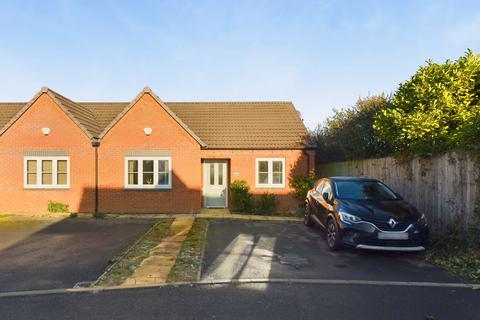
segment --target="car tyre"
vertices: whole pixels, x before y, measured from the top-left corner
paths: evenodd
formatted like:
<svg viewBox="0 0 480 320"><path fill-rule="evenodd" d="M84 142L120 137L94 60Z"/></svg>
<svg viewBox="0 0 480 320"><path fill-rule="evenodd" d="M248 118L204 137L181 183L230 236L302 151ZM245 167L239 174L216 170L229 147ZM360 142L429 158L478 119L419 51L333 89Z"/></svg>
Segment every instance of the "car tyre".
<svg viewBox="0 0 480 320"><path fill-rule="evenodd" d="M339 232L338 227L334 219L330 218L327 222L327 225L325 230L326 234L326 238L327 244L330 250L332 251L336 251L340 249L341 249L341 244Z"/></svg>
<svg viewBox="0 0 480 320"><path fill-rule="evenodd" d="M313 227L314 223L313 220L312 215L310 212L310 207L307 202L306 204L305 202L305 214L303 217L303 224L307 226L308 227Z"/></svg>

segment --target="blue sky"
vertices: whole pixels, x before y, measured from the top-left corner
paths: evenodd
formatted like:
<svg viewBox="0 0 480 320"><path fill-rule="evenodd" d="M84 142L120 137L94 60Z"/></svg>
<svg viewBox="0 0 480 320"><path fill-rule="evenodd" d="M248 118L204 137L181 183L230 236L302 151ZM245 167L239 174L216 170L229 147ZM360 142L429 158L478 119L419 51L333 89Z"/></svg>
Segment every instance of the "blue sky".
<svg viewBox="0 0 480 320"><path fill-rule="evenodd" d="M45 85L76 101L130 101L145 86L149 86L165 101L268 100L291 100L301 112L307 126L312 128L332 113L332 109L351 105L361 96L392 91L429 58L438 61L460 57L468 47L480 53L480 2L476 1L246 1L180 1L0 1L0 101L27 101Z"/></svg>

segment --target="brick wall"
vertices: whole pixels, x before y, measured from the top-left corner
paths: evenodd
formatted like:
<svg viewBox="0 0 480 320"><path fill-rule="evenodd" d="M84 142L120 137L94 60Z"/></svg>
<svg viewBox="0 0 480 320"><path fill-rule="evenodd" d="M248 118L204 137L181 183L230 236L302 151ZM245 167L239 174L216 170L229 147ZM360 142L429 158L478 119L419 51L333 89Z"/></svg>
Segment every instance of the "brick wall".
<svg viewBox="0 0 480 320"><path fill-rule="evenodd" d="M304 175L308 172L307 167L308 161L310 166L309 170L314 173L314 150L308 150L310 157L310 161L307 160L307 157L302 150L202 150L202 159L229 159L229 182L236 180L245 180L250 186L251 190L254 195L259 195L267 192L277 194L279 201L279 206L281 210L295 209L298 206L299 202L291 196L292 189L288 185L289 178L298 175ZM285 188L256 188L255 170L256 166L256 158L285 158L285 175L286 179L285 184Z"/></svg>
<svg viewBox="0 0 480 320"><path fill-rule="evenodd" d="M144 94L127 113L104 137L99 148L99 169L100 191L99 210L105 212L196 212L200 210L202 205L201 188L201 168L200 145L148 94ZM124 155L125 150L167 150L171 152L173 177L171 190L125 190ZM144 131L146 127L153 128L150 136L145 135Z"/></svg>
<svg viewBox="0 0 480 320"><path fill-rule="evenodd" d="M94 152L89 138L56 104L47 94L42 94L33 104L0 138L0 189L0 212L43 212L47 210L48 201L56 201L69 204L71 211L93 211L94 195L92 191L94 184ZM65 150L69 152L71 169L70 176L70 190L41 190L24 189L24 150ZM40 130L45 127L51 128L51 132L46 137Z"/></svg>
<svg viewBox="0 0 480 320"><path fill-rule="evenodd" d="M202 159L229 159L229 182L236 180L246 180L250 185L254 194L258 195L265 192L278 194L281 209L297 208L298 202L291 197L287 179L292 175L307 173L307 158L302 150L201 150L200 146L153 98L150 94L144 94L119 122L105 135L98 149L99 165L99 212L197 212L201 209L203 200L202 195ZM42 94L22 117L15 122L0 138L0 190L0 212L46 212L48 201L55 201L69 204L71 212L93 212L95 187L94 150L87 135L71 121L47 94ZM172 160L172 190L125 190L125 150L169 150ZM23 155L25 150L67 150L70 157L70 186L69 190L23 189L24 180ZM286 174L285 188L277 189L255 189L255 158L285 158ZM310 158L310 170L314 170L314 150L309 150ZM41 130L44 126L51 129L49 136L44 136ZM145 127L153 128L150 137L144 134Z"/></svg>

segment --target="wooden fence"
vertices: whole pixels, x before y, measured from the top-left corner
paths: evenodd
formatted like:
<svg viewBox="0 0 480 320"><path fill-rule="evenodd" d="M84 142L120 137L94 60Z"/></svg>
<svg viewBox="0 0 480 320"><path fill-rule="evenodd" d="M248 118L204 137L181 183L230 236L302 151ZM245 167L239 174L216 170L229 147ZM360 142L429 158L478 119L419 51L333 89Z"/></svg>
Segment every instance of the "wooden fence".
<svg viewBox="0 0 480 320"><path fill-rule="evenodd" d="M392 157L323 164L317 166L319 176L365 176L378 179L383 181L426 215L430 225L434 231L443 230L446 224L455 221L465 228L473 219L475 208L480 211L480 190L479 181L480 173L475 160L463 153L452 153L427 159L419 158L408 161L398 161Z"/></svg>

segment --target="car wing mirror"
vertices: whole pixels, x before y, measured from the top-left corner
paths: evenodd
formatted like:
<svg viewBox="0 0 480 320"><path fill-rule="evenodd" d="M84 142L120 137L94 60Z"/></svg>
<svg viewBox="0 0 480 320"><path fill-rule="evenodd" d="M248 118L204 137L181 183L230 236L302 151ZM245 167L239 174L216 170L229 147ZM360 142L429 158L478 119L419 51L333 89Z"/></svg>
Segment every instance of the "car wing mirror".
<svg viewBox="0 0 480 320"><path fill-rule="evenodd" d="M322 198L327 202L329 202L329 194L326 192L322 194Z"/></svg>
<svg viewBox="0 0 480 320"><path fill-rule="evenodd" d="M396 196L398 200L403 200L403 198L399 193L395 193Z"/></svg>

